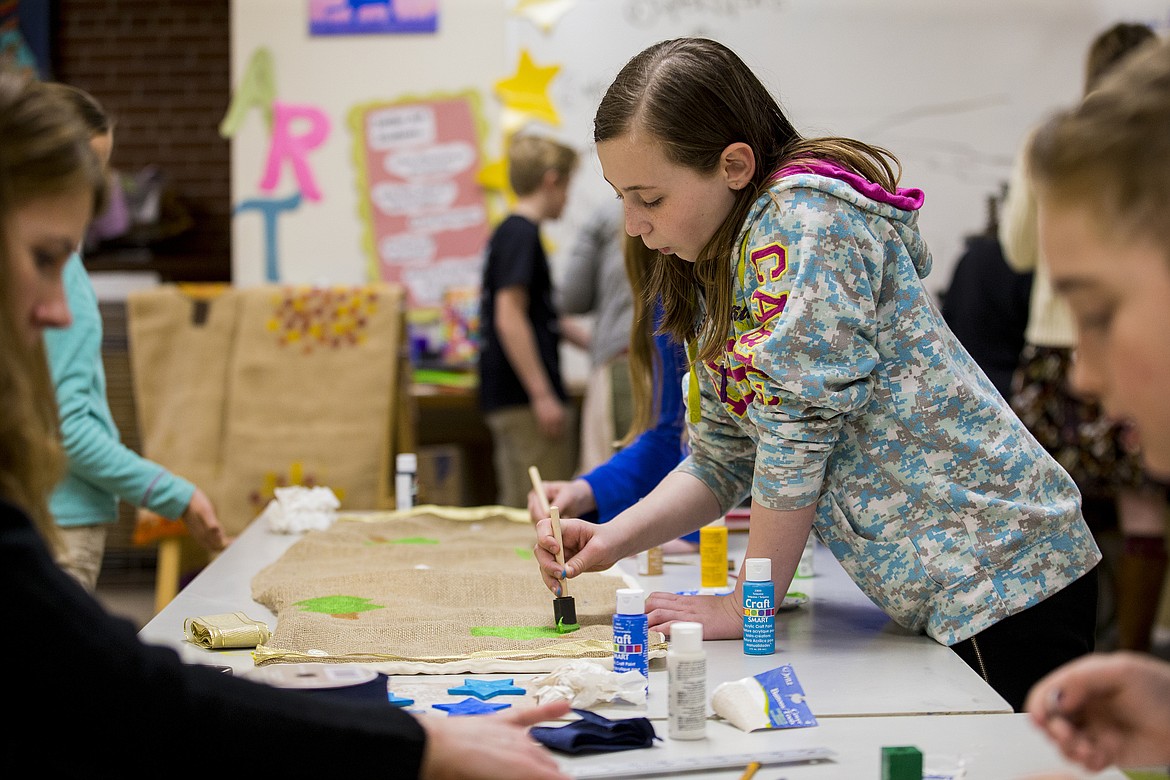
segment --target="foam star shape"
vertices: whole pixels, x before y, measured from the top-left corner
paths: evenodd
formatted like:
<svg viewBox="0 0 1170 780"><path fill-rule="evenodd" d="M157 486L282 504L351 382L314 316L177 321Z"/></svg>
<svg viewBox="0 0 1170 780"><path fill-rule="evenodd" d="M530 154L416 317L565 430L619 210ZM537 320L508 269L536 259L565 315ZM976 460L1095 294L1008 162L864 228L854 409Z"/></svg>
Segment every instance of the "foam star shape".
<svg viewBox="0 0 1170 780"><path fill-rule="evenodd" d="M506 111L513 111L533 119L542 120L556 126L560 125L559 115L548 95L548 88L550 83L560 70L560 65L544 66L537 66L526 49L522 49L516 72L509 77L496 82L495 89Z"/></svg>
<svg viewBox="0 0 1170 780"><path fill-rule="evenodd" d="M392 691L388 691L388 703L397 707L405 707L414 704L414 699L399 697L395 695Z"/></svg>
<svg viewBox="0 0 1170 780"><path fill-rule="evenodd" d="M512 679L500 680L479 680L465 677L463 686L452 687L448 689L447 693L453 695L465 694L484 700L501 695L526 695L525 689L515 686Z"/></svg>
<svg viewBox="0 0 1170 780"><path fill-rule="evenodd" d="M511 707L512 704L483 702L473 698L468 698L456 703L438 704L431 705L433 708L445 711L451 716L466 716L487 714Z"/></svg>

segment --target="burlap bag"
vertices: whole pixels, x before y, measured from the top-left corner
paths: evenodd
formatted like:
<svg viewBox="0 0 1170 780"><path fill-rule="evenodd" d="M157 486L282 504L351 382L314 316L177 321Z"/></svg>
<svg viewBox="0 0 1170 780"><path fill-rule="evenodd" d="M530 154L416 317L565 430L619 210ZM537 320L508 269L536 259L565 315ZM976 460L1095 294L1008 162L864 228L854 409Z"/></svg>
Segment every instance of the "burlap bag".
<svg viewBox="0 0 1170 780"><path fill-rule="evenodd" d="M235 341L241 297L231 294L227 285L185 287L165 285L129 294L127 301L128 339L136 415L142 454L207 490L212 490L219 469L231 350Z"/></svg>
<svg viewBox="0 0 1170 780"><path fill-rule="evenodd" d="M524 512L498 507L466 509L425 506L412 511L387 513L361 521L341 520L327 531L311 532L252 580L252 597L277 615L277 625L270 644L256 648L255 663L362 662L389 674L432 673L549 672L569 658L591 658L604 665L612 664L612 623L617 589L630 584L618 573L589 573L573 579L569 587L581 629L558 635L553 625L553 596L542 583L532 551L535 536ZM664 636L654 631L651 655L665 654Z"/></svg>
<svg viewBox="0 0 1170 780"><path fill-rule="evenodd" d="M343 508L365 510L387 506L391 480L393 405L397 397L399 357L404 338L401 287L381 284L355 288L255 288L241 291L240 321L229 373L231 383L225 411L217 509L231 529L240 530L272 500L274 487L292 484L328 486L336 494Z"/></svg>
<svg viewBox="0 0 1170 780"><path fill-rule="evenodd" d="M382 283L356 287L262 286L244 289L228 288L200 304L191 293L171 284L131 295L128 304L132 370L144 454L197 484L209 494L228 533L239 533L271 501L275 487L294 484L329 486L347 509L372 509L390 505L392 498L391 466L397 416L394 407L401 394L400 358L404 339L402 288Z"/></svg>

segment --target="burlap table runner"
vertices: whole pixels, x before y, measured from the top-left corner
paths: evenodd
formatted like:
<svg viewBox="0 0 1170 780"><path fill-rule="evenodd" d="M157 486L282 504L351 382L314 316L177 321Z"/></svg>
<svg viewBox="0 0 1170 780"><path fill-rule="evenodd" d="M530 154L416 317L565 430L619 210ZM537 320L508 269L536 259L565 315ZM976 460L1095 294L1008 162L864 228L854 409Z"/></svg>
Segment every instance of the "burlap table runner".
<svg viewBox="0 0 1170 780"><path fill-rule="evenodd" d="M618 588L629 586L629 581L617 572L586 574L571 580L570 588L581 629L558 635L553 624L553 596L542 583L533 554L534 532L524 512L503 507L457 508L426 506L412 510L372 514L360 519L341 519L327 530L310 532L252 580L252 597L278 616L271 643L256 648L255 663L362 662L388 674L443 674L554 670L567 659L590 658L604 665L612 664L612 621ZM651 632L651 657L665 655L666 643L661 633Z"/></svg>

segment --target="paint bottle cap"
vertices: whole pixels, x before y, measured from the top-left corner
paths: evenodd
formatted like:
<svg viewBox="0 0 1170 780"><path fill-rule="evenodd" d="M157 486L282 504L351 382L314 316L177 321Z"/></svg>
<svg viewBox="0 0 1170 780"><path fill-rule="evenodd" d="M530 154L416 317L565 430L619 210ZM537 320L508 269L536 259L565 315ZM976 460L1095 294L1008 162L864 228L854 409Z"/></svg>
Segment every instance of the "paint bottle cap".
<svg viewBox="0 0 1170 780"><path fill-rule="evenodd" d="M678 652L693 653L702 651L703 633L703 627L701 623L684 621L671 624L671 635L670 640L671 648Z"/></svg>
<svg viewBox="0 0 1170 780"><path fill-rule="evenodd" d="M759 582L771 580L771 559L767 558L748 558L745 563L745 572L746 580Z"/></svg>
<svg viewBox="0 0 1170 780"><path fill-rule="evenodd" d="M400 472L413 472L417 471L417 455L414 453L399 453L396 457L396 470Z"/></svg>
<svg viewBox="0 0 1170 780"><path fill-rule="evenodd" d="M645 610L644 601L645 597L645 593L643 589L636 589L626 588L616 590L617 608L617 614L636 615L644 614Z"/></svg>

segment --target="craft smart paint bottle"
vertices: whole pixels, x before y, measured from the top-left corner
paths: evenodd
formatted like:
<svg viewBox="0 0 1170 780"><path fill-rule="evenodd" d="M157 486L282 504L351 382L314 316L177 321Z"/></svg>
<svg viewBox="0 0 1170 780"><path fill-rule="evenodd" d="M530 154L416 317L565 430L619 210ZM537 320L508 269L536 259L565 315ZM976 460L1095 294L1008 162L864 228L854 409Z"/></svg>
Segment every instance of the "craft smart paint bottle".
<svg viewBox="0 0 1170 780"><path fill-rule="evenodd" d="M703 625L695 622L676 622L671 625L671 635L667 655L668 685L668 736L672 739L685 740L702 739L706 737L707 709L706 679L706 654L703 648Z"/></svg>
<svg viewBox="0 0 1170 780"><path fill-rule="evenodd" d="M743 650L746 655L769 655L775 653L775 591L774 584L771 580L771 558L748 558L745 563L745 581L743 587Z"/></svg>
<svg viewBox="0 0 1170 780"><path fill-rule="evenodd" d="M728 532L724 520L721 518L700 529L701 590L708 592L726 591L728 582Z"/></svg>
<svg viewBox="0 0 1170 780"><path fill-rule="evenodd" d="M648 620L644 610L645 593L643 589L623 588L616 591L616 612L613 619L613 671L619 673L634 670L639 672L648 679Z"/></svg>

